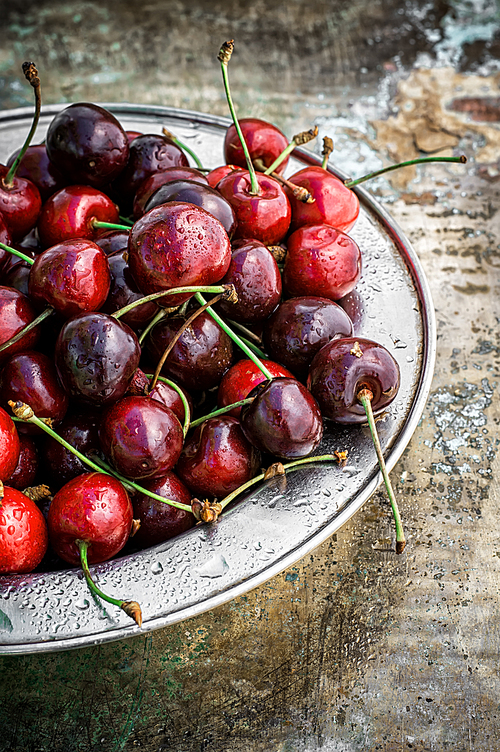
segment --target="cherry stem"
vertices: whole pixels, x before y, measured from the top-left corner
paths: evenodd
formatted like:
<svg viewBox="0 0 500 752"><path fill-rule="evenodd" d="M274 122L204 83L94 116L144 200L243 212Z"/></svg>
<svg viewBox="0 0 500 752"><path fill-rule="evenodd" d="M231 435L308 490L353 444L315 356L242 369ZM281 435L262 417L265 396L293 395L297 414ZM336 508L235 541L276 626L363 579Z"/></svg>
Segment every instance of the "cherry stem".
<svg viewBox="0 0 500 752"><path fill-rule="evenodd" d="M128 218L120 215L119 218L121 222L125 225L127 225L127 229L129 229L133 226L134 222Z"/></svg>
<svg viewBox="0 0 500 752"><path fill-rule="evenodd" d="M143 488L131 480L121 475L98 458L94 461L84 455L67 442L50 427L47 423L36 416L31 408L25 403L9 400L8 403L14 414L14 421L28 422L36 425L58 442L66 449L78 458L84 464L91 468L92 470L114 476L123 483L146 495L169 504L185 511L192 512L191 507L169 499L166 499Z"/></svg>
<svg viewBox="0 0 500 752"><path fill-rule="evenodd" d="M195 163L199 169L203 169L202 163L198 157L193 150L184 143L177 138L174 134L170 132L167 128L163 127L162 130L163 134L177 145L180 149L184 151L191 156Z"/></svg>
<svg viewBox="0 0 500 752"><path fill-rule="evenodd" d="M267 368L253 352L250 348L226 323L212 308L208 308L208 312L212 317L226 333L255 364L268 380L272 380L273 376ZM196 293L195 296L199 303L205 306L206 302L201 293Z"/></svg>
<svg viewBox="0 0 500 752"><path fill-rule="evenodd" d="M243 135L235 110L230 90L227 69L228 64L234 48L234 39L224 43L219 53L218 58L221 64L222 76L228 104L233 121L244 152L248 170L250 175L251 186L250 195L260 195L260 190L255 171L246 142Z"/></svg>
<svg viewBox="0 0 500 752"><path fill-rule="evenodd" d="M249 339L253 341L258 344L262 344L261 338L249 329L242 324L233 320L228 319L228 323L238 329L243 333L244 333L247 340Z"/></svg>
<svg viewBox="0 0 500 752"><path fill-rule="evenodd" d="M219 294L194 312L181 326L174 336L173 336L157 364L155 372L148 389L149 393L156 385L156 383L162 368L168 356L184 332L197 317L215 303L222 299L223 294Z"/></svg>
<svg viewBox="0 0 500 752"><path fill-rule="evenodd" d="M35 99L35 112L31 128L25 141L19 153L2 182L5 188L10 188L19 164L22 159L34 136L39 121L41 109L41 91L40 80L38 76L38 72L33 62L24 62L22 66L23 72L26 78L34 89Z"/></svg>
<svg viewBox="0 0 500 752"><path fill-rule="evenodd" d="M27 263L31 266L34 262L34 260L16 249L1 242L0 243L0 248L16 256L21 259Z"/></svg>
<svg viewBox="0 0 500 752"><path fill-rule="evenodd" d="M178 394L183 404L185 414L184 418L183 433L184 437L186 436L188 431L190 427L190 419L191 417L189 404L184 393L180 387L174 382L167 378L162 376L157 376L157 380L162 382L166 384L175 390ZM153 378L153 374L146 374L146 377L150 379Z"/></svg>
<svg viewBox="0 0 500 752"><path fill-rule="evenodd" d="M48 307L42 312L36 318L8 340L0 345L0 353L6 349L20 340L33 329L54 313L54 309L52 307Z"/></svg>
<svg viewBox="0 0 500 752"><path fill-rule="evenodd" d="M77 540L76 543L79 549L81 564L88 587L98 597L107 602L120 608L140 626L142 626L142 614L141 609L138 603L134 601L125 601L113 598L100 590L93 580L89 568L87 556L87 550L90 542L82 540Z"/></svg>
<svg viewBox="0 0 500 752"><path fill-rule="evenodd" d="M270 175L281 184L289 188L297 199L305 203L314 203L315 200L310 192L302 186L299 186L273 171ZM258 169L266 167L265 166L261 159L256 159L255 164Z"/></svg>
<svg viewBox="0 0 500 752"><path fill-rule="evenodd" d="M328 136L323 137L323 145L322 154L323 158L322 165L322 169L326 170L327 168L330 155L333 151L334 147L333 140Z"/></svg>
<svg viewBox="0 0 500 752"><path fill-rule="evenodd" d="M91 227L95 229L105 229L125 231L129 232L130 228L130 224L129 226L99 220L94 216L90 221Z"/></svg>
<svg viewBox="0 0 500 752"><path fill-rule="evenodd" d="M231 411L232 409L244 406L253 403L253 398L246 398L239 401L225 406L217 409L206 415L191 422L190 428L194 428L213 417L227 413Z"/></svg>
<svg viewBox="0 0 500 752"><path fill-rule="evenodd" d="M139 337L139 344L142 345L147 336L160 320L161 321L167 314L166 310L162 308L154 317L149 323L146 327L141 333Z"/></svg>
<svg viewBox="0 0 500 752"><path fill-rule="evenodd" d="M133 302L113 313L112 316L117 319L134 309L145 303L152 302L168 296L188 293L193 294L197 292L222 294L229 296L234 293L234 285L213 285L211 286L185 286L157 292L141 298Z"/></svg>
<svg viewBox="0 0 500 752"><path fill-rule="evenodd" d="M279 470L275 475L269 477L269 470L267 470L243 484L237 489L225 497L220 503L222 510L238 495L257 483L270 477L276 477L276 475L285 475L287 470L292 470L306 464L316 463L314 462L338 461L336 456L332 454L324 454L326 455L312 456L304 458L285 464L277 463Z"/></svg>
<svg viewBox="0 0 500 752"><path fill-rule="evenodd" d="M386 173L403 167L426 163L448 162L465 164L467 162L467 158L464 154L459 157L428 157L411 160L386 167L357 179L344 181L344 185L349 188L351 188L359 184L372 178L377 177Z"/></svg>
<svg viewBox="0 0 500 752"><path fill-rule="evenodd" d="M373 393L367 388L362 388L356 397L363 406L365 410L372 439L377 456L379 465L383 478L392 509L396 527L396 553L401 554L405 548L406 542L403 528L396 499L385 463L376 426L372 408Z"/></svg>
<svg viewBox="0 0 500 752"><path fill-rule="evenodd" d="M316 126L313 128L295 135L287 146L268 168L261 163L264 174L271 175L279 166L294 150L298 146L303 145L314 139L318 133L318 127ZM259 171L262 167L258 166Z"/></svg>

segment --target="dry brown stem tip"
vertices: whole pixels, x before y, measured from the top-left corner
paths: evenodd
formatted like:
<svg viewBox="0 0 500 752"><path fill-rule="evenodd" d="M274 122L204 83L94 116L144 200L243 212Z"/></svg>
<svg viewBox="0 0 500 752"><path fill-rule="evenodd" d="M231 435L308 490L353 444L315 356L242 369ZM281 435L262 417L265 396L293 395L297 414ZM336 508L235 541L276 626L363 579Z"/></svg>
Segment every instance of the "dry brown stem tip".
<svg viewBox="0 0 500 752"><path fill-rule="evenodd" d="M22 64L22 69L24 74L26 78L33 88L36 88L40 86L40 80L38 75L38 71L34 63L29 61L27 61Z"/></svg>
<svg viewBox="0 0 500 752"><path fill-rule="evenodd" d="M317 137L318 133L318 126L315 127L306 131L301 132L295 135L292 139L297 146L305 144Z"/></svg>
<svg viewBox="0 0 500 752"><path fill-rule="evenodd" d="M335 449L334 454L337 458L339 464L343 464L347 461L348 451L346 450L340 450L342 451L336 450Z"/></svg>
<svg viewBox="0 0 500 752"><path fill-rule="evenodd" d="M277 476L281 476L285 475L285 470L283 464L280 462L276 462L269 467L265 472L264 476L264 480L268 480L273 478Z"/></svg>
<svg viewBox="0 0 500 752"><path fill-rule="evenodd" d="M267 246L268 249L273 256L275 260L278 264L283 263L285 259L287 251L284 247L277 245L272 246Z"/></svg>
<svg viewBox="0 0 500 752"><path fill-rule="evenodd" d="M228 64L231 58L234 48L234 40L229 40L224 42L219 52L218 56L218 60L222 63L226 65Z"/></svg>
<svg viewBox="0 0 500 752"><path fill-rule="evenodd" d="M51 492L48 486L44 484L40 485L23 489L23 494L27 496L30 499L35 502L51 496Z"/></svg>
<svg viewBox="0 0 500 752"><path fill-rule="evenodd" d="M9 399L8 403L12 410L15 416L20 419L28 421L34 417L34 413L32 409L26 404L19 401L15 402Z"/></svg>
<svg viewBox="0 0 500 752"><path fill-rule="evenodd" d="M404 550L406 545L406 541L404 540L402 541L397 541L396 544L396 554L402 554Z"/></svg>
<svg viewBox="0 0 500 752"><path fill-rule="evenodd" d="M333 141L330 137L326 136L323 139L323 143L322 156L327 157L325 156L329 156L332 153L334 149L334 145Z"/></svg>
<svg viewBox="0 0 500 752"><path fill-rule="evenodd" d="M122 603L121 608L124 612L136 622L139 627L143 626L142 625L142 612L140 606L137 602L133 601L127 601Z"/></svg>
<svg viewBox="0 0 500 752"><path fill-rule="evenodd" d="M224 286L225 290L224 295L224 300L233 303L238 303L238 296L235 288L233 284L226 284Z"/></svg>
<svg viewBox="0 0 500 752"><path fill-rule="evenodd" d="M138 531L141 525L141 521L138 519L133 519L132 521L132 525L130 535L129 537L133 537Z"/></svg>
<svg viewBox="0 0 500 752"><path fill-rule="evenodd" d="M176 138L174 134L165 127L163 127L162 130L163 135L172 140L173 140Z"/></svg>
<svg viewBox="0 0 500 752"><path fill-rule="evenodd" d="M192 502L192 510L196 519L205 522L215 522L218 518L222 511L222 507L220 503L217 502L211 503L207 500L202 502L195 498Z"/></svg>
<svg viewBox="0 0 500 752"><path fill-rule="evenodd" d="M310 192L307 191L307 189L301 186L296 186L293 190L294 197L304 203L314 203L315 201Z"/></svg>
<svg viewBox="0 0 500 752"><path fill-rule="evenodd" d="M360 358L363 356L363 353L360 346L358 341L356 341L353 347L350 351L350 354L354 355L355 357Z"/></svg>

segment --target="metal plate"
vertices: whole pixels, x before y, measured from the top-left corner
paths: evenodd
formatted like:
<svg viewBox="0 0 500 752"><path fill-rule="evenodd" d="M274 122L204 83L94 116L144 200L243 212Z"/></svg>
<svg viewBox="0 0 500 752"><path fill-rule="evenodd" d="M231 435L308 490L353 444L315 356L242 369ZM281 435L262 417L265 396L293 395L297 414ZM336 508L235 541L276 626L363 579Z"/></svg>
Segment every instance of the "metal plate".
<svg viewBox="0 0 500 752"><path fill-rule="evenodd" d="M145 619L141 631L122 611L93 598L79 569L0 577L0 654L58 651L115 640L168 625L208 610L256 587L302 558L340 528L373 493L381 481L376 456L366 427L340 428L328 422L318 453L348 450L347 466L316 464L263 484L222 516L217 524L199 526L173 540L134 555L122 557L92 568L98 583L111 596L140 601ZM393 467L407 445L417 425L429 392L435 360L436 334L432 301L422 268L407 239L383 208L364 190L358 189L361 213L351 233L363 252L363 277L346 301L357 335L374 339L390 349L401 368L401 388L395 401L378 426L389 469ZM164 125L194 149L207 167L215 167L223 162L222 143L228 119L168 108L107 104L127 129L160 134ZM20 109L0 113L0 161L4 162L13 151L21 145L30 126L32 109ZM309 151L297 149L286 174L317 160ZM66 105L57 105L44 108L36 138L41 142L50 119Z"/></svg>

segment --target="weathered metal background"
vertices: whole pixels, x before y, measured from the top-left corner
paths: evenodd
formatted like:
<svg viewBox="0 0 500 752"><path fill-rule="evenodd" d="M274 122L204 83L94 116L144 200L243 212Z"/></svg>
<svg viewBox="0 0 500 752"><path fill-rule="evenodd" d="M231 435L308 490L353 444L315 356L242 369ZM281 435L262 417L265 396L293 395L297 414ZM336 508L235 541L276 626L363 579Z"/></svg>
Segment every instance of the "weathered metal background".
<svg viewBox="0 0 500 752"><path fill-rule="evenodd" d="M30 94L19 73L22 60L34 58L41 72L46 101L138 101L226 114L216 57L218 45L228 37L237 40L231 75L240 113L272 119L290 135L315 121L336 140L335 163L352 174L361 174L387 161L460 148L471 158L467 167L437 165L394 173L371 186L415 245L435 296L438 330L438 359L432 390L421 424L393 475L408 535L407 553L398 558L386 551L392 530L389 506L381 491L340 532L299 564L251 593L200 617L133 640L63 654L1 658L0 748L14 752L114 750L251 752L328 752L462 750L497 751L500 747L498 654L500 646L498 621L500 569L498 427L499 330L500 40L497 4L486 0L442 2L287 2L172 2L40 2L0 3L0 107L28 105Z"/></svg>

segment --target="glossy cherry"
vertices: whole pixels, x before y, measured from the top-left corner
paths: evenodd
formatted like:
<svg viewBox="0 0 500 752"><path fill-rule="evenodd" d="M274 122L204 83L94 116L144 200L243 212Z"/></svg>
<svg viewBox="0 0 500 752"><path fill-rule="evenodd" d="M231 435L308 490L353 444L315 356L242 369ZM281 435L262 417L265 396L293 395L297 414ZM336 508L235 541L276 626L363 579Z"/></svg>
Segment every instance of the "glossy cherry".
<svg viewBox="0 0 500 752"><path fill-rule="evenodd" d="M103 187L116 178L126 166L129 155L129 146L128 139L123 128L113 114L98 105L87 103L74 103L58 113L52 120L48 128L46 138L46 148L51 162L74 184L84 184L99 188Z"/></svg>
<svg viewBox="0 0 500 752"><path fill-rule="evenodd" d="M254 398L252 403L243 407L241 414L241 426L245 435L254 446L279 458L288 459L295 459L309 455L316 449L322 439L323 427L320 409L315 399L302 384L294 379L280 377L260 384L249 396Z"/></svg>
<svg viewBox="0 0 500 752"><path fill-rule="evenodd" d="M128 262L128 255L126 251L119 251L108 256L109 268L111 282L108 295L104 303L100 308L103 312L111 314L132 303L140 300L144 297L131 273ZM144 328L159 311L159 307L153 301L147 301L122 316L120 320L136 331Z"/></svg>
<svg viewBox="0 0 500 752"><path fill-rule="evenodd" d="M328 224L347 233L352 228L359 214L359 201L355 193L331 173L319 166L314 165L303 168L290 177L290 181L294 184L305 188L315 200L311 203L305 203L294 197L288 188L287 191L292 209L291 232L304 225Z"/></svg>
<svg viewBox="0 0 500 752"><path fill-rule="evenodd" d="M218 407L223 407L240 401L246 398L258 384L266 381L266 377L254 362L249 359L241 359L234 364L224 375L220 383L217 395L217 399ZM294 378L293 374L287 369L279 364L267 359L260 360L265 366L273 377L285 377ZM238 418L241 413L241 407L234 408L228 414Z"/></svg>
<svg viewBox="0 0 500 752"><path fill-rule="evenodd" d="M211 187L216 188L221 179L227 175L235 171L244 169L232 164L226 164L215 168L209 172L206 176L208 183Z"/></svg>
<svg viewBox="0 0 500 752"><path fill-rule="evenodd" d="M289 236L283 275L283 286L289 296L309 295L338 300L350 292L355 286L361 275L361 251L353 239L343 232L325 224L301 227Z"/></svg>
<svg viewBox="0 0 500 752"><path fill-rule="evenodd" d="M73 453L68 450L55 439L46 435L40 444L40 451L41 463L44 469L44 475L51 488L58 489L74 478L88 471L88 467ZM62 422L57 427L57 433L60 437L85 456L89 457L100 450L98 431L101 416L88 411L84 414L74 412L66 415Z"/></svg>
<svg viewBox="0 0 500 752"><path fill-rule="evenodd" d="M32 181L15 175L8 186L5 179L9 171L8 167L0 165L0 212L13 241L21 240L36 224L42 207L42 202L38 188Z"/></svg>
<svg viewBox="0 0 500 752"><path fill-rule="evenodd" d="M48 522L50 542L57 555L70 564L77 566L80 562L80 553L77 541L88 542L88 559L91 564L106 561L119 552L127 541L131 531L133 514L132 506L128 495L121 483L109 475L94 472L82 474L70 481L57 492L49 509Z"/></svg>
<svg viewBox="0 0 500 752"><path fill-rule="evenodd" d="M393 400L399 390L400 376L398 364L388 350L380 344L368 339L352 337L333 341L323 347L314 357L309 370L308 387L318 402L324 416L342 424L367 423L365 410L358 397L359 393L362 389L368 389L372 394L372 409L375 416L381 413Z"/></svg>
<svg viewBox="0 0 500 752"><path fill-rule="evenodd" d="M250 154L252 161L261 160L266 167L270 167L275 160L288 145L288 139L277 127L263 120L255 118L244 118L239 120L240 126ZM246 168L247 166L244 152L234 124L227 129L224 141L224 157L227 163ZM276 169L277 174L282 174L287 166L288 157Z"/></svg>
<svg viewBox="0 0 500 752"><path fill-rule="evenodd" d="M172 411L157 401L145 396L128 396L118 401L107 410L103 418L99 431L100 446L104 454L114 467L124 476L135 479L160 477L173 468L177 461L182 450L183 440L182 428L178 419Z"/></svg>
<svg viewBox="0 0 500 752"><path fill-rule="evenodd" d="M194 181L205 185L209 184L207 177L197 169L183 166L171 167L152 174L140 185L134 197L133 208L133 218L137 219L145 214L145 207L151 196L162 186L171 182L179 180L184 180Z"/></svg>
<svg viewBox="0 0 500 752"><path fill-rule="evenodd" d="M31 180L38 188L43 203L54 193L67 185L68 181L49 158L47 152L45 144L38 144L36 145L30 145L26 150L20 162L16 171L17 176ZM9 158L7 162L7 167L10 167L14 162L20 150L16 150Z"/></svg>
<svg viewBox="0 0 500 752"><path fill-rule="evenodd" d="M33 571L43 558L47 550L48 544L47 526L42 513L34 502L29 499L23 492L5 485L2 490L3 495L0 499L0 574L25 573Z"/></svg>
<svg viewBox="0 0 500 752"><path fill-rule="evenodd" d="M95 240L96 244L109 256L115 253L126 251L128 244L129 232L125 230L113 230L100 234Z"/></svg>
<svg viewBox="0 0 500 752"><path fill-rule="evenodd" d="M18 463L20 452L20 439L14 423L9 414L2 408L0 408L0 481L6 481L14 471Z"/></svg>
<svg viewBox="0 0 500 752"><path fill-rule="evenodd" d="M144 548L159 544L192 528L196 522L194 515L188 512L153 498L145 494L135 493L132 497L132 502L134 513L134 519L139 521L140 525L131 542L134 547ZM191 493L174 472L170 471L160 478L141 481L141 486L147 490L166 498L179 502L188 506L191 504Z"/></svg>
<svg viewBox="0 0 500 752"><path fill-rule="evenodd" d="M20 452L17 464L13 472L5 481L6 485L21 491L33 485L37 475L39 464L39 460L38 451L35 443L32 438L25 434L19 434L20 444Z"/></svg>
<svg viewBox="0 0 500 752"><path fill-rule="evenodd" d="M8 246L12 246L12 240L6 223L3 217L0 212L0 242ZM0 247L0 272L5 268L7 261L12 258L12 254L8 251Z"/></svg>
<svg viewBox="0 0 500 752"><path fill-rule="evenodd" d="M36 314L29 299L16 289L0 286L0 345L4 344L35 320ZM0 351L0 364L13 354L22 350L34 348L39 338L41 328L37 326L23 335L19 340Z"/></svg>

